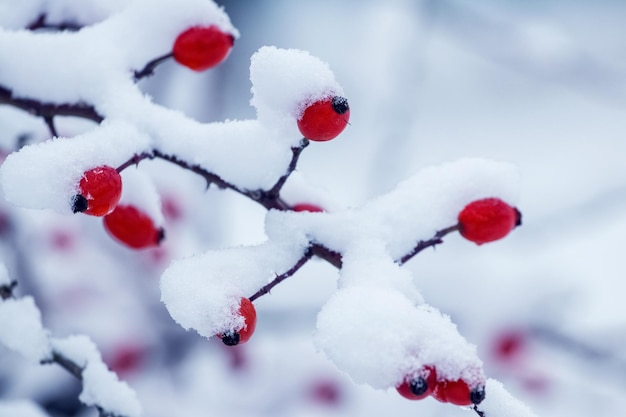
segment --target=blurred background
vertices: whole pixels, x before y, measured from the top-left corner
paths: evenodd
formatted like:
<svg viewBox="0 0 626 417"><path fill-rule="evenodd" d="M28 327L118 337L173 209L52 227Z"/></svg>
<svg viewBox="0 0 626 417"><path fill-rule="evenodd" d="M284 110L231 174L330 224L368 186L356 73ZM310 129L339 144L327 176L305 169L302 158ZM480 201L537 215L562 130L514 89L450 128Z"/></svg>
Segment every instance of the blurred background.
<svg viewBox="0 0 626 417"><path fill-rule="evenodd" d="M488 376L501 380L509 391L530 406L540 416L613 416L626 414L626 262L626 2L617 0L585 1L441 0L245 1L221 1L241 35L227 61L216 69L199 75L170 62L160 67L154 77L141 81L141 87L158 102L205 122L256 117L250 103L249 57L264 44L305 50L329 63L351 104L351 125L334 141L308 147L284 193L288 201L316 203L331 211L363 204L423 167L470 155L515 163L521 172L523 226L501 241L479 247L452 234L436 251L425 251L407 264L427 302L450 315L466 338L477 345ZM430 399L411 403L397 394L355 385L315 349L311 342L317 312L336 288L337 271L320 260L311 263L257 302L259 327L249 344L231 349L176 326L159 300L158 277L172 259L219 247L262 242L265 210L235 194L212 189L205 192L203 180L173 166L144 161L140 168L152 176L162 198L167 238L160 248L137 252L121 246L107 236L99 220L82 216L65 217L0 205L1 256L20 285L20 294L33 294L43 312L45 324L58 336L86 333L98 344L107 363L137 390L147 417L227 415L232 416L370 416L411 414L444 417L467 415L465 410ZM34 367L0 347L0 399L32 398L53 417L89 417L96 414L76 401L81 386L57 367ZM50 136L43 122L5 106L0 108L0 141L6 154L18 144L45 140ZM57 122L60 135L70 136L90 127L89 123L66 118Z"/></svg>

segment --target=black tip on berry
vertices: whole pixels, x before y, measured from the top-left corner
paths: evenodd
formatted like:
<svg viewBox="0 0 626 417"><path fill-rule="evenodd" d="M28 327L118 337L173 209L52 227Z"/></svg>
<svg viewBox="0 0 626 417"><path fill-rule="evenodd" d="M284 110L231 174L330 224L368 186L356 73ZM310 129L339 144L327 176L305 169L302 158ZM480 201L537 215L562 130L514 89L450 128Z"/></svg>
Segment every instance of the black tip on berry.
<svg viewBox="0 0 626 417"><path fill-rule="evenodd" d="M72 204L72 209L73 213L83 212L87 210L88 206L88 200L83 196L79 194L76 194L72 199L71 206Z"/></svg>
<svg viewBox="0 0 626 417"><path fill-rule="evenodd" d="M222 336L222 341L225 345L230 346L235 346L239 344L240 340L240 336L238 332L230 332Z"/></svg>
<svg viewBox="0 0 626 417"><path fill-rule="evenodd" d="M479 404L484 400L486 395L484 386L481 386L471 391L470 396L470 401L474 404Z"/></svg>
<svg viewBox="0 0 626 417"><path fill-rule="evenodd" d="M156 244L158 245L165 239L166 233L165 235L165 231L163 228L159 228L156 235Z"/></svg>
<svg viewBox="0 0 626 417"><path fill-rule="evenodd" d="M412 393L419 396L424 394L428 389L428 384L426 380L422 377L418 377L418 378L411 381L410 384L410 389Z"/></svg>
<svg viewBox="0 0 626 417"><path fill-rule="evenodd" d="M515 207L516 219L515 226L521 226L522 224L522 213L516 208Z"/></svg>
<svg viewBox="0 0 626 417"><path fill-rule="evenodd" d="M346 113L349 109L349 107L347 99L343 97L338 96L334 96L331 100L331 104L334 111L340 115Z"/></svg>

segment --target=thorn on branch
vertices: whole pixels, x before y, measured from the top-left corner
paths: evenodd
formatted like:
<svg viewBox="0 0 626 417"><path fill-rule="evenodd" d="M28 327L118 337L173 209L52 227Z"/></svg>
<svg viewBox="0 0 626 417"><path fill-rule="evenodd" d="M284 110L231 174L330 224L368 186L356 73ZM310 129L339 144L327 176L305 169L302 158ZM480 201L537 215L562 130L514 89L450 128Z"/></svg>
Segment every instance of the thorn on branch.
<svg viewBox="0 0 626 417"><path fill-rule="evenodd" d="M415 247L408 253L400 258L397 262L402 266L420 252L429 247L435 248L436 245L443 243L443 237L451 233L459 231L459 225L457 224L452 226L445 228L436 232L432 238L424 241L419 241Z"/></svg>
<svg viewBox="0 0 626 417"><path fill-rule="evenodd" d="M17 287L17 283L16 281L12 281L7 285L0 286L0 299L5 300L13 297L13 290Z"/></svg>
<svg viewBox="0 0 626 417"><path fill-rule="evenodd" d="M252 302L262 296L270 292L273 288L284 280L293 275L305 264L311 259L313 255L313 251L309 247L306 251L302 257L298 260L294 266L282 274L276 276L271 282L264 286L255 293L248 299Z"/></svg>
<svg viewBox="0 0 626 417"><path fill-rule="evenodd" d="M135 154L128 160L115 169L118 171L116 172L120 173L125 169L133 165L138 166L139 162L140 162L145 159L151 159L155 158L155 154L148 152L144 152L140 154Z"/></svg>
<svg viewBox="0 0 626 417"><path fill-rule="evenodd" d="M44 121L46 124L49 130L52 137L58 137L58 133L55 126L53 116L47 115L43 117Z"/></svg>

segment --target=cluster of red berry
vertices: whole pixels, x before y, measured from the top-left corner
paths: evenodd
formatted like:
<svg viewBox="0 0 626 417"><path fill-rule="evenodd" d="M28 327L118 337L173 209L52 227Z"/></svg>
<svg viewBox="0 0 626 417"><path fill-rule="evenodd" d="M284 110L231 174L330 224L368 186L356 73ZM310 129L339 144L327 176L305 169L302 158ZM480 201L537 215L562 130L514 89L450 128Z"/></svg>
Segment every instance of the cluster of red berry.
<svg viewBox="0 0 626 417"><path fill-rule="evenodd" d="M111 235L132 248L142 248L157 245L164 236L163 230L155 225L151 218L138 208L130 205L118 205L121 194L122 181L118 171L110 166L99 166L85 172L78 185L79 193L72 199L73 212L82 212L95 216L104 216L104 226ZM464 238L479 245L500 239L521 223L521 214L517 209L497 198L486 198L469 203L459 214L456 228ZM464 406L481 403L485 397L485 381L467 383L464 379L449 380L438 376L434 365L425 365L407 377L395 388L405 398L416 400L431 396L439 401ZM172 51L176 61L196 71L200 71L213 67L225 59L233 45L234 37L214 26L189 28L177 38ZM314 141L328 141L338 136L349 123L350 109L346 99L339 96L330 96L307 105L297 122L298 127L304 138ZM229 330L218 335L225 345L232 346L247 342L254 332L256 325L256 310L250 299L241 297L237 313L243 320L243 325L239 328ZM302 203L292 206L292 211L323 212L321 208L312 204Z"/></svg>
<svg viewBox="0 0 626 417"><path fill-rule="evenodd" d="M475 383L471 387L464 379L450 380L442 379L438 378L436 368L430 365L424 366L413 376L404 380L401 384L396 387L399 394L408 399L413 400L419 400L431 396L441 402L446 402L462 406L481 403L485 397L485 389L484 382Z"/></svg>
<svg viewBox="0 0 626 417"><path fill-rule="evenodd" d="M121 242L132 248L139 249L158 245L165 235L163 229L156 226L151 218L140 209L131 205L118 204L121 195L122 181L119 172L110 166L99 166L84 172L79 184L79 193L72 198L72 209L74 213L79 212L94 216L104 216L104 226L109 233ZM177 62L195 71L202 71L216 66L226 58L234 43L233 35L222 31L217 27L213 25L206 27L194 26L180 34L174 42L172 55ZM348 123L350 112L348 102L344 97L334 96L314 102L307 106L297 123L302 135L307 139L315 141L327 141L339 135ZM293 207L295 211L321 211L318 207L305 205Z"/></svg>
<svg viewBox="0 0 626 417"><path fill-rule="evenodd" d="M81 178L78 185L79 193L72 198L72 209L73 213L82 212L91 216L103 217L104 228L115 238L122 243L134 249L146 248L158 245L165 235L162 228L156 226L151 217L135 206L124 204L118 204L122 191L122 179L118 171L114 168L105 165L93 168L85 172Z"/></svg>

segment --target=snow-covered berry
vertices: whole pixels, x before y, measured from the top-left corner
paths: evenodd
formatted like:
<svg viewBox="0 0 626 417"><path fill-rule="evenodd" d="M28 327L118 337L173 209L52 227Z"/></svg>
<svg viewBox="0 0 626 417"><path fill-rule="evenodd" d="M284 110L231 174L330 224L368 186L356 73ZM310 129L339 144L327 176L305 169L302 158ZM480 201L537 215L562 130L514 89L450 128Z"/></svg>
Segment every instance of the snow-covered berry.
<svg viewBox="0 0 626 417"><path fill-rule="evenodd" d="M128 205L120 204L109 214L105 216L103 220L104 226L108 233L122 243L131 248L139 249L157 246L164 237L164 230L156 226L151 218L145 213L134 206Z"/></svg>
<svg viewBox="0 0 626 417"><path fill-rule="evenodd" d="M350 109L346 98L338 96L334 96L313 103L306 107L302 115L297 122L298 127L302 135L307 139L314 141L327 141L332 139L339 135L347 125L350 117Z"/></svg>
<svg viewBox="0 0 626 417"><path fill-rule="evenodd" d="M506 236L512 229L521 224L521 213L515 208L503 201L497 198L487 198L472 202L465 207L458 216L459 230L463 237L479 245L497 240Z"/></svg>
<svg viewBox="0 0 626 417"><path fill-rule="evenodd" d="M434 398L441 402L446 402L461 406L467 406L481 403L485 397L485 389L484 385L477 385L471 389L466 381L460 379L456 380L442 380L438 381L432 394Z"/></svg>
<svg viewBox="0 0 626 417"><path fill-rule="evenodd" d="M79 212L94 216L103 216L111 212L115 207L121 197L122 187L122 179L116 169L109 166L99 166L85 172L79 182L79 194L75 195L72 200L72 209L74 213Z"/></svg>
<svg viewBox="0 0 626 417"><path fill-rule="evenodd" d="M219 335L225 345L232 346L244 343L248 341L254 332L256 325L256 311L254 306L248 298L241 298L238 314L244 319L244 324L242 328L229 331L223 334Z"/></svg>
<svg viewBox="0 0 626 417"><path fill-rule="evenodd" d="M408 399L413 400L419 400L428 397L433 391L437 383L437 377L435 368L431 366L425 366L416 375L408 377L399 385L396 388L399 394Z"/></svg>
<svg viewBox="0 0 626 417"><path fill-rule="evenodd" d="M308 203L298 203L293 206L293 211L298 212L324 212L324 210L320 207L316 205Z"/></svg>
<svg viewBox="0 0 626 417"><path fill-rule="evenodd" d="M217 27L212 25L207 27L195 26L188 29L181 33L175 41L173 48L173 55L175 60L179 63L195 71L203 71L219 64L227 57L234 43L234 39L233 35L224 32Z"/></svg>

